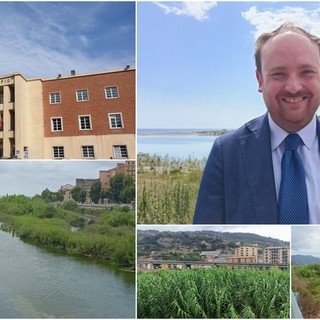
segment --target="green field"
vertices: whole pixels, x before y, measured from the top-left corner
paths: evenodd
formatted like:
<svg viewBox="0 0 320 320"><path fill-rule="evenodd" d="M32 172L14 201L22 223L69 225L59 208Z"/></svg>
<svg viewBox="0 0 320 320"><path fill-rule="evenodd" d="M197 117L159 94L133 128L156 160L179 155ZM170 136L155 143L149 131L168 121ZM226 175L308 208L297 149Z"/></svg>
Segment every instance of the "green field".
<svg viewBox="0 0 320 320"><path fill-rule="evenodd" d="M228 318L234 319L241 318L290 318L290 281L289 272L274 268L261 270L255 269L241 269L214 268L193 270L188 269L175 271L171 270L167 271L149 272L138 274L137 287L137 312L138 318Z"/></svg>

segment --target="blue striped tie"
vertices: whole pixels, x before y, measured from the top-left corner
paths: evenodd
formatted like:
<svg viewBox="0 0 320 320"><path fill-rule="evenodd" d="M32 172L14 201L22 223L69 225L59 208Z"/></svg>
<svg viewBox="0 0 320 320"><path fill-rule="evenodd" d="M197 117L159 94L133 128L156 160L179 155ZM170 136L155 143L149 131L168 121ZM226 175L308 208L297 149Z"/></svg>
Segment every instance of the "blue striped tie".
<svg viewBox="0 0 320 320"><path fill-rule="evenodd" d="M299 154L298 155L297 149L302 140L298 134L294 133L288 135L285 139L285 151L282 160L281 167L282 171L278 205L280 218L280 224L309 224L309 213L307 191L304 166Z"/></svg>

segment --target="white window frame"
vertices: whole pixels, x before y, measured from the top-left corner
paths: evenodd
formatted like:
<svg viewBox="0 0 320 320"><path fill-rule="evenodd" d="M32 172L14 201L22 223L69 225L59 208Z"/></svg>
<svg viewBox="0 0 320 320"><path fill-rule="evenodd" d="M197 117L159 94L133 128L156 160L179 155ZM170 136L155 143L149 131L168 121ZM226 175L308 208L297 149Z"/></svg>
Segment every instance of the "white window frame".
<svg viewBox="0 0 320 320"><path fill-rule="evenodd" d="M79 130L83 131L87 131L92 130L92 126L91 115L80 115L78 116L79 126ZM81 118L88 118L89 120L89 124L90 128L86 128L87 124L87 122L83 123L85 124L85 128L82 128L82 125Z"/></svg>
<svg viewBox="0 0 320 320"><path fill-rule="evenodd" d="M106 99L118 99L119 97L119 91L118 86L114 85L115 86L107 86L103 89L105 89L105 95ZM113 92L113 89L117 90L116 91L116 96ZM110 93L109 97L107 93L109 91Z"/></svg>
<svg viewBox="0 0 320 320"><path fill-rule="evenodd" d="M53 159L61 159L65 158L64 147L65 146L53 146L52 149L53 155ZM57 156L55 156L55 154L56 153L57 153ZM56 152L55 151L55 149L58 151ZM62 155L59 154L63 153L62 154Z"/></svg>
<svg viewBox="0 0 320 320"><path fill-rule="evenodd" d="M81 150L82 158L89 159L93 159L95 158L94 147L93 145L83 145L85 146L81 146ZM91 152L91 156L90 154Z"/></svg>
<svg viewBox="0 0 320 320"><path fill-rule="evenodd" d="M79 102L84 102L89 100L89 93L88 89L77 89L76 92L76 101ZM86 92L86 99L84 96L85 96L85 95L82 93Z"/></svg>
<svg viewBox="0 0 320 320"><path fill-rule="evenodd" d="M61 98L61 93L59 92L51 92L53 93L49 93L49 103L52 104L61 104L62 99ZM60 98L58 99L57 100L57 95Z"/></svg>
<svg viewBox="0 0 320 320"><path fill-rule="evenodd" d="M109 128L112 129L122 129L124 128L124 124L122 114L121 112L117 113L110 113L108 114L109 124ZM118 121L120 116L120 121L121 123L119 127L118 125Z"/></svg>
<svg viewBox="0 0 320 320"><path fill-rule="evenodd" d="M63 118L61 117L51 117L51 132L62 132L63 130ZM55 126L58 126L54 123L55 121L53 120L60 120L60 123L61 129L55 129Z"/></svg>
<svg viewBox="0 0 320 320"><path fill-rule="evenodd" d="M126 159L130 158L128 156L128 150L127 145L113 145L113 151L114 159ZM122 148L125 148L126 156L125 158L122 154Z"/></svg>

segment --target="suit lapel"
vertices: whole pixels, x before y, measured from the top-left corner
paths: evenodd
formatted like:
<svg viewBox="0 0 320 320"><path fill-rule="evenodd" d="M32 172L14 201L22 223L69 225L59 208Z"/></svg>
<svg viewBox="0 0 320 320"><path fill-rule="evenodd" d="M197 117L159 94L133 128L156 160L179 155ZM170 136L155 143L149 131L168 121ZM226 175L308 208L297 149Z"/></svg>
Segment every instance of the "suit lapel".
<svg viewBox="0 0 320 320"><path fill-rule="evenodd" d="M257 223L274 224L278 223L278 213L273 168L271 151L270 132L268 120L268 116L266 115L252 121L247 124L248 134L241 137L239 139L245 174L256 216Z"/></svg>

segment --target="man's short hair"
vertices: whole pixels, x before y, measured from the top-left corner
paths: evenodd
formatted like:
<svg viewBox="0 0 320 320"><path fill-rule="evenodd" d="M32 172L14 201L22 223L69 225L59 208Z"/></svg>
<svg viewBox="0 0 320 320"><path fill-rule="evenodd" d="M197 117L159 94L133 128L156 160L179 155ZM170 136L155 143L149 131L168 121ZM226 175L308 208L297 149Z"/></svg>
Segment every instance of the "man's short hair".
<svg viewBox="0 0 320 320"><path fill-rule="evenodd" d="M256 41L255 48L255 58L256 68L259 73L261 73L262 66L261 65L261 50L263 45L270 39L278 35L286 32L290 32L300 34L305 36L313 42L318 46L320 51L320 38L308 32L300 27L296 24L291 22L287 22L283 24L280 27L273 31L268 33L264 33L260 35Z"/></svg>

